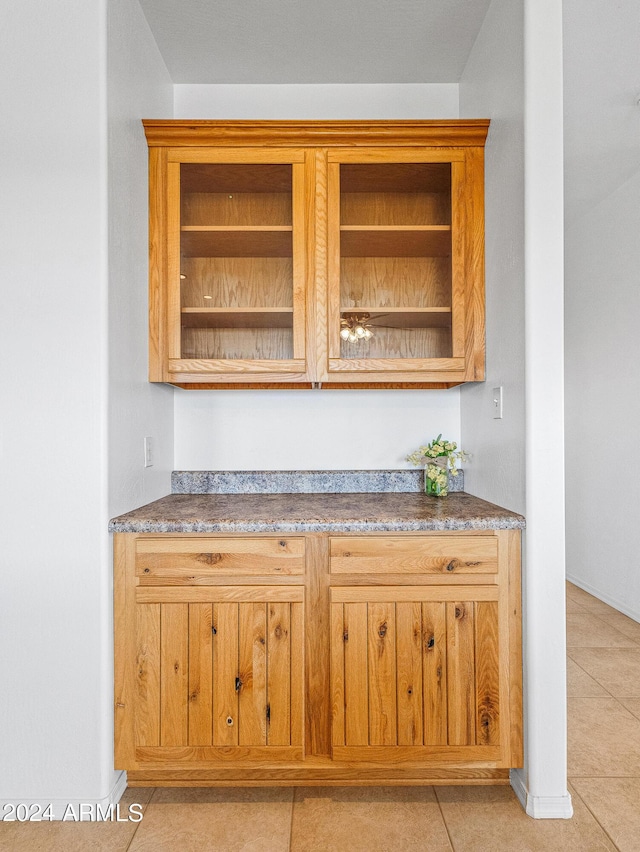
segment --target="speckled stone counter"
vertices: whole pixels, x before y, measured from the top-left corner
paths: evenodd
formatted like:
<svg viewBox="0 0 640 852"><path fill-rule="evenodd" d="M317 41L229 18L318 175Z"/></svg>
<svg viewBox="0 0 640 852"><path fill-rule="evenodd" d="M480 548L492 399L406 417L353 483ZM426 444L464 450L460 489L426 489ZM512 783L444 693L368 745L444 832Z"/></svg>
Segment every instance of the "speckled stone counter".
<svg viewBox="0 0 640 852"><path fill-rule="evenodd" d="M173 494L111 520L109 527L111 532L158 533L283 533L328 532L332 533L381 531L394 532L442 530L521 529L526 525L522 516L463 492L453 493L444 498L429 497L422 493L384 493Z"/></svg>
<svg viewBox="0 0 640 852"><path fill-rule="evenodd" d="M172 472L171 493L193 494L274 493L363 493L386 492L422 492L424 488L424 468L417 469L373 470L252 471L176 471ZM464 491L464 470L459 470L456 476L449 473L448 491Z"/></svg>

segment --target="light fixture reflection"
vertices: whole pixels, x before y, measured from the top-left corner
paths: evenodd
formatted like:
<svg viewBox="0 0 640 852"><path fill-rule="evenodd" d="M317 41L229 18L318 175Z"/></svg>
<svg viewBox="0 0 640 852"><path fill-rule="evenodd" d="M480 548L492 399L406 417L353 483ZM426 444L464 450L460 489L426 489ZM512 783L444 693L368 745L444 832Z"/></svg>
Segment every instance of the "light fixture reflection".
<svg viewBox="0 0 640 852"><path fill-rule="evenodd" d="M373 336L373 332L370 325L370 314L364 314L360 315L354 314L347 314L342 317L340 322L341 326L340 335L341 339L347 342L353 343L364 340L370 340Z"/></svg>

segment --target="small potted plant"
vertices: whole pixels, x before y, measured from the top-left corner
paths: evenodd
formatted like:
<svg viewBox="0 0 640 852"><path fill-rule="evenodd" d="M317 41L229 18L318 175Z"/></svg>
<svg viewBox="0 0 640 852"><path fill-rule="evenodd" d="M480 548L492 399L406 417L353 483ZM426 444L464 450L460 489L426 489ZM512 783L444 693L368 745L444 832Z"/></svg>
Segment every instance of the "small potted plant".
<svg viewBox="0 0 640 852"><path fill-rule="evenodd" d="M465 452L458 449L456 443L443 440L441 434L428 444L420 447L415 451L407 456L407 460L417 466L425 465L425 472L424 489L427 494L438 497L446 496L448 492L448 476L449 472L456 477L458 473L458 462L465 460L466 456Z"/></svg>

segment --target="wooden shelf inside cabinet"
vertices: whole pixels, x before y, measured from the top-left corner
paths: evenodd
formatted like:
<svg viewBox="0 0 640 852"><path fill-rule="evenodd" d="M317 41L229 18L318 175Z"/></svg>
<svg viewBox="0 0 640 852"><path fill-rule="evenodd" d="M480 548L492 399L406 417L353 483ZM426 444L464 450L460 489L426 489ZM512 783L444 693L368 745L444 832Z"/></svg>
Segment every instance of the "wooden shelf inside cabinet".
<svg viewBox="0 0 640 852"><path fill-rule="evenodd" d="M360 307L344 307L340 309L342 315L356 315L369 314L372 328L379 326L402 329L413 328L424 328L449 327L451 322L451 307L429 307L425 308L389 307L382 308L366 306Z"/></svg>
<svg viewBox="0 0 640 852"><path fill-rule="evenodd" d="M280 225L278 226L185 226L181 227L181 250L184 257L292 257L292 225Z"/></svg>
<svg viewBox="0 0 640 852"><path fill-rule="evenodd" d="M447 225L423 226L399 226L343 225L340 227L341 237L341 247L340 252L342 257L444 257L451 255L451 227Z"/></svg>
<svg viewBox="0 0 640 852"><path fill-rule="evenodd" d="M181 323L183 328L293 328L293 307L241 308L209 308L195 307L193 308L182 308L181 315Z"/></svg>

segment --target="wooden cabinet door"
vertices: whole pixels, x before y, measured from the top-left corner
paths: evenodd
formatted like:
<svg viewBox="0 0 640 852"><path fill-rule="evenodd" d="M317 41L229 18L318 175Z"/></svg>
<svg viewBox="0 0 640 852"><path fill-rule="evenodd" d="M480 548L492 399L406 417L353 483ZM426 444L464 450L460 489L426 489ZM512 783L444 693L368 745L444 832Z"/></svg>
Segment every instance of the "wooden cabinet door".
<svg viewBox="0 0 640 852"><path fill-rule="evenodd" d="M388 148L328 151L328 223L327 370L324 380L330 383L423 383L442 386L484 378L483 148Z"/></svg>
<svg viewBox="0 0 640 852"><path fill-rule="evenodd" d="M510 727L508 692L508 635L500 629L498 587L462 586L444 588L435 586L405 587L333 588L331 592L331 634L332 752L335 760L456 762L481 761L494 766L509 766Z"/></svg>
<svg viewBox="0 0 640 852"><path fill-rule="evenodd" d="M308 153L301 149L170 148L151 148L150 380L176 383L239 383L308 381L306 293L309 250L309 225L305 198Z"/></svg>
<svg viewBox="0 0 640 852"><path fill-rule="evenodd" d="M156 767L207 767L223 761L263 760L268 761L301 759L303 755L303 600L301 587L174 587L150 586L137 589L135 612L135 645L128 667L130 708L117 738L117 767L134 769L152 764Z"/></svg>

